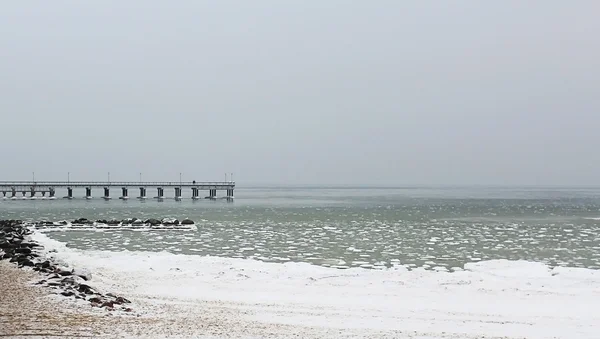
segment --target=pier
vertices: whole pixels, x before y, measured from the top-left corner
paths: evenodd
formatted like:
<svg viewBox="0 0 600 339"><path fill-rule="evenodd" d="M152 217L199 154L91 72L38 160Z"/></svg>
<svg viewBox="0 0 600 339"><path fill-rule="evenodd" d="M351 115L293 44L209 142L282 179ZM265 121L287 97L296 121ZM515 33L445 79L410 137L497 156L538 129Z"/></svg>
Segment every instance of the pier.
<svg viewBox="0 0 600 339"><path fill-rule="evenodd" d="M55 198L57 188L66 189L67 195L63 198L74 199L74 189L83 189L85 194L83 198L92 199L92 195L93 189L100 189L102 193L100 197L107 200L111 198L111 189L117 189L120 194L119 199L129 199L129 190L138 190L138 199L147 199L147 189L156 189L156 194L155 199L165 199L165 189L172 189L174 199L178 200L182 199L182 195L183 189L191 189L191 199L201 199L200 192L203 191L209 192L205 199L217 199L217 191L225 191L223 198L230 200L234 198L235 181L213 182L140 182L73 182L47 181L43 182L31 181L0 181L0 191L3 197L16 199L21 198L34 198L39 193L41 197Z"/></svg>

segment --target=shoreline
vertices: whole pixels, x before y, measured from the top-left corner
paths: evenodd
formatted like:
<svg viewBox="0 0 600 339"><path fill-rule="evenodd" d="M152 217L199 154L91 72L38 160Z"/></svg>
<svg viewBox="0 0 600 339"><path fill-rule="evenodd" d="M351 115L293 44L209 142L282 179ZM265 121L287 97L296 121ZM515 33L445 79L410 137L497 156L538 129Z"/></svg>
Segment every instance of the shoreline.
<svg viewBox="0 0 600 339"><path fill-rule="evenodd" d="M175 254L162 252L110 251L73 249L37 230L28 238L44 246L43 253L57 262L77 269L84 267L91 269L90 285L101 291L114 291L130 299L133 312L107 311L80 300L51 293L50 289L34 284L41 274L27 268L21 269L5 260L0 262L0 272L9 271L12 287L6 291L17 290L12 302L0 307L7 315L0 319L13 328L20 329L20 321L31 326L55 329L54 336L77 332L76 337L92 333L96 336L131 338L366 338L464 339L485 338L595 338L600 320L592 307L600 301L600 271L562 267L553 268L538 262L500 260L470 264L463 271L451 273L398 268L386 270L347 269L342 270L297 263L276 264L244 259ZM19 304L19 298L23 298L24 311L19 315L5 312ZM39 311L41 321L34 321Z"/></svg>

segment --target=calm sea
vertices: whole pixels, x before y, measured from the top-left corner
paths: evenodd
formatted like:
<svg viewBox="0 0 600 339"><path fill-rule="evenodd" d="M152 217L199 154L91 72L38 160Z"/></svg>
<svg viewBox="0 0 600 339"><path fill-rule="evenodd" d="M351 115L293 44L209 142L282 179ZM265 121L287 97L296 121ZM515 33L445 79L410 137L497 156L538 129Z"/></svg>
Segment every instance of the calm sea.
<svg viewBox="0 0 600 339"><path fill-rule="evenodd" d="M378 268L399 264L438 270L452 270L469 262L493 259L520 259L556 265L600 269L600 189L535 188L342 188L304 187L300 188L238 188L235 202L184 199L180 201L171 200L89 200L0 200L0 218L67 220L83 217L90 219L159 218L168 217L189 218L197 222L198 231L157 231L106 230L49 232L49 236L74 248L99 250L164 251L178 254L205 255L253 259L272 262L294 261L339 268L353 267Z"/></svg>

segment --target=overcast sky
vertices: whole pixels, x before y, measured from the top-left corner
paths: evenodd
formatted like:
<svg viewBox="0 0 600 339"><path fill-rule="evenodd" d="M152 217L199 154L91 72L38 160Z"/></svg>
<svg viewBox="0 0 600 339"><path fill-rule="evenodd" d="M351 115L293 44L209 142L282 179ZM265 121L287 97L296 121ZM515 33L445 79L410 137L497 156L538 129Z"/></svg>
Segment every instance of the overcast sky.
<svg viewBox="0 0 600 339"><path fill-rule="evenodd" d="M181 171L185 180L219 180L232 171L238 184L472 184L541 185L600 184L600 1L245 1L104 1L4 1L0 13L0 113L1 117L0 180L28 180L35 170L37 180L61 180L71 171L71 180L103 180L110 170L112 180L138 180L140 170L145 180L178 180Z"/></svg>

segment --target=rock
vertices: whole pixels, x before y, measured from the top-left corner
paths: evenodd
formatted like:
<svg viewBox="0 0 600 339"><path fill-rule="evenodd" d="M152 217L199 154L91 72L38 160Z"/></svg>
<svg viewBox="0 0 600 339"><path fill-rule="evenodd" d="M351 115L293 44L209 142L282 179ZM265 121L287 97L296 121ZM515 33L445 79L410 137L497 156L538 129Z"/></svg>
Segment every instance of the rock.
<svg viewBox="0 0 600 339"><path fill-rule="evenodd" d="M133 225L143 225L143 221L139 219L137 219L133 221L132 224Z"/></svg>
<svg viewBox="0 0 600 339"><path fill-rule="evenodd" d="M26 247L21 247L23 248L19 248L15 249L15 253L27 254L31 254L31 252L32 252L30 248Z"/></svg>
<svg viewBox="0 0 600 339"><path fill-rule="evenodd" d="M93 294L94 292L94 290L88 285L84 284L80 284L77 289L80 292L86 294Z"/></svg>
<svg viewBox="0 0 600 339"><path fill-rule="evenodd" d="M100 307L106 307L113 308L114 306L114 302L110 301L105 301L107 302L102 303Z"/></svg>
<svg viewBox="0 0 600 339"><path fill-rule="evenodd" d="M115 301L115 303L121 304L126 303L131 303L130 301L122 297L117 297Z"/></svg>
<svg viewBox="0 0 600 339"><path fill-rule="evenodd" d="M30 260L25 258L25 259L22 260L18 262L19 266L23 267L24 266L33 267L34 265L34 263Z"/></svg>
<svg viewBox="0 0 600 339"><path fill-rule="evenodd" d="M60 293L62 295L66 297L69 297L75 295L75 293L71 291L64 291Z"/></svg>
<svg viewBox="0 0 600 339"><path fill-rule="evenodd" d="M61 280L61 283L67 285L73 285L77 284L77 282L73 276L69 276Z"/></svg>
<svg viewBox="0 0 600 339"><path fill-rule="evenodd" d="M136 219L131 218L128 218L124 219L120 222L123 224L129 224L133 223Z"/></svg>
<svg viewBox="0 0 600 339"><path fill-rule="evenodd" d="M172 218L165 218L162 220L162 224L167 225L177 225L179 224L179 220Z"/></svg>
<svg viewBox="0 0 600 339"><path fill-rule="evenodd" d="M92 222L85 218L80 218L75 220L71 223L76 224L85 224L90 223Z"/></svg>
<svg viewBox="0 0 600 339"><path fill-rule="evenodd" d="M195 224L195 222L191 220L186 218L187 219L182 220L181 223L183 225L191 225Z"/></svg>
<svg viewBox="0 0 600 339"><path fill-rule="evenodd" d="M130 308L125 308L124 311L127 312L131 312L134 311Z"/></svg>
<svg viewBox="0 0 600 339"><path fill-rule="evenodd" d="M45 281L47 280L41 280L36 283L34 284L38 285L41 285L47 282Z"/></svg>
<svg viewBox="0 0 600 339"><path fill-rule="evenodd" d="M112 219L108 221L107 220L106 224L109 225L113 226L118 225L121 223L119 220Z"/></svg>
<svg viewBox="0 0 600 339"><path fill-rule="evenodd" d="M72 274L80 277L86 281L88 281L92 279L92 273L88 270L84 268L80 269L75 269Z"/></svg>
<svg viewBox="0 0 600 339"><path fill-rule="evenodd" d="M98 305L102 304L102 302L100 298L96 297L93 297L87 300L92 303L97 303Z"/></svg>
<svg viewBox="0 0 600 339"><path fill-rule="evenodd" d="M57 273L61 276L68 276L72 275L72 272L71 271L61 270Z"/></svg>
<svg viewBox="0 0 600 339"><path fill-rule="evenodd" d="M143 223L149 224L153 226L160 225L161 223L161 221L157 219L151 218L152 219L148 219Z"/></svg>

